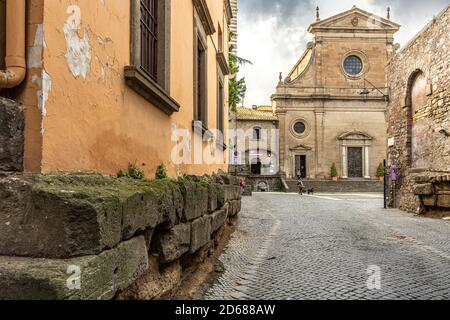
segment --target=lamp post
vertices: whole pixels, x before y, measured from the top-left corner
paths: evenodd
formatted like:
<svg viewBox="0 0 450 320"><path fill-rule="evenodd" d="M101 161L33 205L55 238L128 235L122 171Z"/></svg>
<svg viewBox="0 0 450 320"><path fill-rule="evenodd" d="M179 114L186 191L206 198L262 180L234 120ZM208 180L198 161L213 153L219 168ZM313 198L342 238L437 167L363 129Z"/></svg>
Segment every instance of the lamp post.
<svg viewBox="0 0 450 320"><path fill-rule="evenodd" d="M366 97L370 94L370 90L367 88L366 83L368 83L383 96L384 99L387 103L389 100L389 95L387 95L381 91L381 90L368 80L365 77L364 80L364 87L361 91L360 94L366 96Z"/></svg>

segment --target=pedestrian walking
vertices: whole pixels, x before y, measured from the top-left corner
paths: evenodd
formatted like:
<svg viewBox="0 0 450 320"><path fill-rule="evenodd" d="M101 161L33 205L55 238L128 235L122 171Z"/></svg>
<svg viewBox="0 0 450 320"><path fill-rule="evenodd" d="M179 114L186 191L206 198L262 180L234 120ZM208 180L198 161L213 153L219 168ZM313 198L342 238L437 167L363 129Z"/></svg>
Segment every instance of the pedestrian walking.
<svg viewBox="0 0 450 320"><path fill-rule="evenodd" d="M242 194L244 193L246 184L244 179L240 179L240 183L241 193Z"/></svg>
<svg viewBox="0 0 450 320"><path fill-rule="evenodd" d="M301 178L298 178L297 186L298 186L300 196L301 195L303 195L304 185L304 184Z"/></svg>

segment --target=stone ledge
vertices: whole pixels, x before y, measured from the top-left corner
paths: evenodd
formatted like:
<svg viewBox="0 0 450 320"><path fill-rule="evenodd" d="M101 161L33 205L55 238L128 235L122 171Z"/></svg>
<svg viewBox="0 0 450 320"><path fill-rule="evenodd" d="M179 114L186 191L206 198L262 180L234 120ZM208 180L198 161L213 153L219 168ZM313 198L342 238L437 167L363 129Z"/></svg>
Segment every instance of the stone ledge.
<svg viewBox="0 0 450 320"><path fill-rule="evenodd" d="M27 300L40 299L44 300L81 299L92 300L113 298L117 291L125 289L135 282L148 268L148 256L144 238L141 236L122 243L118 247L95 256L88 256L65 260L56 260L10 257L0 256L0 300L14 299ZM78 278L75 272L79 267L80 274ZM79 279L80 289L75 288ZM74 289L70 289L71 284Z"/></svg>
<svg viewBox="0 0 450 320"><path fill-rule="evenodd" d="M217 206L223 207L225 200L238 198L236 191L240 187L223 185L215 182L210 178L184 178L177 181L170 180L154 181L137 181L129 179L120 179L89 174L45 175L26 175L12 174L0 178L0 255L48 258L67 258L86 255L94 255L113 247L117 244L149 229L153 229L162 223L170 228L182 222L188 222L213 212ZM229 191L225 194L224 187Z"/></svg>
<svg viewBox="0 0 450 320"><path fill-rule="evenodd" d="M173 271L168 273L170 279L176 279L175 275L181 275L184 267L190 260L196 267L210 251L229 216L234 216L239 212L241 204L239 187L224 184L220 178L183 178L179 180L143 181L105 177L93 174L42 175L0 174L0 288L0 299L111 299L120 291L128 289L130 285L155 289L148 281L159 277L148 268L150 249L159 269ZM82 274L82 286L80 290L71 290L67 287L68 271L69 266L80 266ZM223 208L213 211L220 203L224 203Z"/></svg>

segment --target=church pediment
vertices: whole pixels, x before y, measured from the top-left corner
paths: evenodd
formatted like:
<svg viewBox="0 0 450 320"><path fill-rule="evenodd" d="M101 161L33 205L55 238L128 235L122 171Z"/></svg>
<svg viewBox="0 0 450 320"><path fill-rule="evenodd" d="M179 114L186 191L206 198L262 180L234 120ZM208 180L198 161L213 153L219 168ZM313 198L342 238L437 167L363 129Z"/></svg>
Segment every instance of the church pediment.
<svg viewBox="0 0 450 320"><path fill-rule="evenodd" d="M298 145L292 148L290 148L290 151L307 151L312 150L312 147L307 146L303 144L299 144L301 145Z"/></svg>
<svg viewBox="0 0 450 320"><path fill-rule="evenodd" d="M318 21L310 26L309 31L313 33L317 31L355 29L378 30L390 30L397 31L401 26L389 20L370 13L356 7L354 7L350 10L324 20Z"/></svg>
<svg viewBox="0 0 450 320"><path fill-rule="evenodd" d="M338 136L338 140L373 140L373 137L365 133L358 131L353 131L351 132L347 132L342 134Z"/></svg>

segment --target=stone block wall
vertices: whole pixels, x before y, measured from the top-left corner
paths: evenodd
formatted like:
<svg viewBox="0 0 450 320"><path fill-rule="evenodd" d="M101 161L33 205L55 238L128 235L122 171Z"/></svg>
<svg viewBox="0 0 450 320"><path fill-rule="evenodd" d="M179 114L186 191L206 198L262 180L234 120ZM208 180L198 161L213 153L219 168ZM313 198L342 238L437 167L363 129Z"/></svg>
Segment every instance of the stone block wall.
<svg viewBox="0 0 450 320"><path fill-rule="evenodd" d="M141 181L108 177L93 174L29 175L10 173L0 173L0 299L112 299L120 292L121 298L158 298L170 285L161 279L159 287L155 287L155 278L161 277L161 272L178 273L182 275L185 268L195 263L201 263L204 251L214 247L228 221L237 215L241 207L240 189L233 179L226 176L202 177L188 177L175 180ZM179 285L179 281L174 281L173 286ZM153 286L153 290L145 290L149 286Z"/></svg>
<svg viewBox="0 0 450 320"><path fill-rule="evenodd" d="M0 171L23 171L24 135L24 116L22 107L14 101L0 97Z"/></svg>
<svg viewBox="0 0 450 320"><path fill-rule="evenodd" d="M393 57L387 67L387 81L391 88L391 100L387 111L389 145L388 156L389 164L396 164L399 169L399 180L397 184L397 203L400 208L411 212L424 211L423 200L414 194L417 175L425 175L450 172L450 139L445 132L450 133L450 7L448 7L437 16L414 38L400 51ZM417 93L412 88L417 75L423 76L425 83L423 93ZM418 155L426 158L418 164L414 164L413 160ZM411 129L417 124L421 124L420 131ZM423 95L419 100L416 94ZM414 101L420 101L415 106Z"/></svg>
<svg viewBox="0 0 450 320"><path fill-rule="evenodd" d="M421 206L421 211L428 213L440 214L443 216L447 215L450 210L450 174L430 174L420 174L415 176L413 190L412 189L414 195L419 198Z"/></svg>

